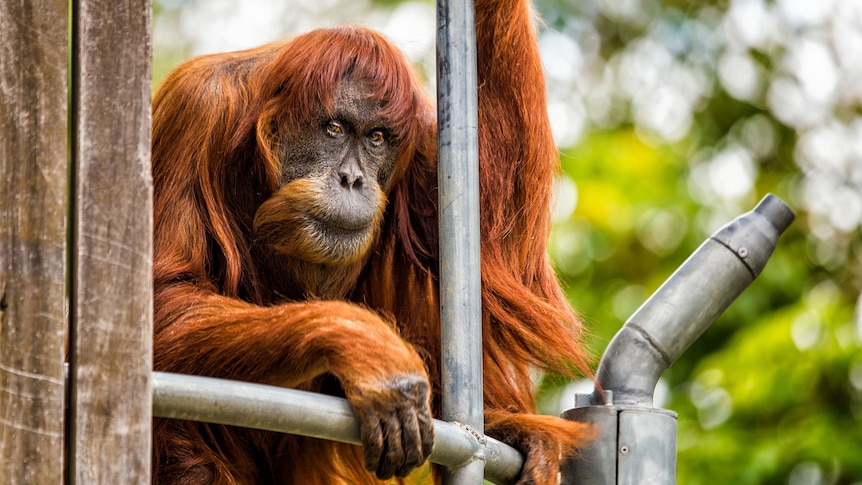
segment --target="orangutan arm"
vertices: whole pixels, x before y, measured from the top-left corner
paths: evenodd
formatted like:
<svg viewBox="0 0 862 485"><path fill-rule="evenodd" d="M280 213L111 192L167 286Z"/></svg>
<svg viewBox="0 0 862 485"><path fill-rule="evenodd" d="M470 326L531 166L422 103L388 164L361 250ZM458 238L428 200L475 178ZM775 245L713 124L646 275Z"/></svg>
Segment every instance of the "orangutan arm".
<svg viewBox="0 0 862 485"><path fill-rule="evenodd" d="M268 306L258 306L201 289L189 284L174 284L159 288L156 293L155 370L190 373L294 387L328 371L338 378L360 421L366 466L381 476L403 475L428 457L433 445L433 426L429 412L429 393L424 366L414 350L397 335L390 324L371 312L355 305L337 301L311 301Z"/></svg>

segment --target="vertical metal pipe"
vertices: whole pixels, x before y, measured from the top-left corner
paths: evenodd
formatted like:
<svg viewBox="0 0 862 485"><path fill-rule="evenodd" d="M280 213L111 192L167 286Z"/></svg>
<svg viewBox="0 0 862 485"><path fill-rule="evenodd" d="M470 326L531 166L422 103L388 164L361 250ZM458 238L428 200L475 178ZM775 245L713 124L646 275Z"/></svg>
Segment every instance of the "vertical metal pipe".
<svg viewBox="0 0 862 485"><path fill-rule="evenodd" d="M483 430L482 358L479 202L477 76L475 14L472 0L439 0L437 4L438 31L437 44L438 135L440 233L440 290L442 337L442 419L468 426L481 435ZM449 470L444 478L446 484L482 484L485 463L478 457L461 467Z"/></svg>

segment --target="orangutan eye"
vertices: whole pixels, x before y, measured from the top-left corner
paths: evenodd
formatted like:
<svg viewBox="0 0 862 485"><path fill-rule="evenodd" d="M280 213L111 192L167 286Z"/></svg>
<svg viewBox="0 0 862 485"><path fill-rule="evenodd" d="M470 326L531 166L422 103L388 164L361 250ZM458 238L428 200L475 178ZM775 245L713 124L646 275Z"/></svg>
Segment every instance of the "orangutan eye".
<svg viewBox="0 0 862 485"><path fill-rule="evenodd" d="M332 120L327 123L326 128L327 133L331 136L338 136L343 134L344 132L343 128L341 124L333 120Z"/></svg>
<svg viewBox="0 0 862 485"><path fill-rule="evenodd" d="M382 145L386 140L385 134L380 130L375 130L368 135L369 140L373 145L378 146Z"/></svg>

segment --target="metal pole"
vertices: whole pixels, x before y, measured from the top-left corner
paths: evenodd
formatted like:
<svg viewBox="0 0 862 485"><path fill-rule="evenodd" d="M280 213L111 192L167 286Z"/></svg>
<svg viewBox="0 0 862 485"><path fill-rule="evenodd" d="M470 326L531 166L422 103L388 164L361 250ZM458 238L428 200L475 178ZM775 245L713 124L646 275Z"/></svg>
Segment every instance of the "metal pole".
<svg viewBox="0 0 862 485"><path fill-rule="evenodd" d="M438 136L438 169L440 220L440 286L442 349L442 419L467 427L481 437L483 433L482 355L479 203L477 77L475 14L472 0L439 0L437 4L438 31L437 44ZM448 469L444 477L445 484L481 484L484 467L481 450L469 462Z"/></svg>
<svg viewBox="0 0 862 485"><path fill-rule="evenodd" d="M188 375L153 372L153 415L159 417L207 422L294 434L361 445L358 421L346 399L304 391L244 382ZM492 438L482 440L463 427L435 419L436 444L429 461L449 467L457 467L483 452L486 457L485 479L498 484L514 483L522 467L522 457L518 451Z"/></svg>

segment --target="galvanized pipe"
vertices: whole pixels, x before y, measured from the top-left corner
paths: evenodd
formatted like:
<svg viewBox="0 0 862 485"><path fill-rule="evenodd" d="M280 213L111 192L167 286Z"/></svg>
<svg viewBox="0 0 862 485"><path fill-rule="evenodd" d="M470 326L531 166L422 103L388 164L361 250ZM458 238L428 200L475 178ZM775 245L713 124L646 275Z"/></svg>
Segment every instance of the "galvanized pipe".
<svg viewBox="0 0 862 485"><path fill-rule="evenodd" d="M599 364L597 379L603 389L612 391L614 404L651 406L655 386L661 375L749 285L765 266L775 247L778 239L794 219L793 213L778 197L769 194L753 210L742 215L723 227L701 245L663 285L634 313L610 343ZM604 402L602 397L595 393L594 403Z"/></svg>
<svg viewBox="0 0 862 485"><path fill-rule="evenodd" d="M289 433L361 445L358 421L347 401L341 398L298 390L230 380L160 372L153 372L153 416L214 423ZM492 438L480 439L468 430L455 424L435 420L436 443L429 461L449 467L457 467L479 455L485 455L485 479L498 484L512 483L520 471L522 459L518 451Z"/></svg>
<svg viewBox="0 0 862 485"><path fill-rule="evenodd" d="M442 392L442 416L445 421L455 422L468 427L480 437L483 433L482 355L479 203L477 67L474 6L471 0L439 0L437 4L438 34L437 39L438 165L440 236L440 292L442 347L441 368ZM450 485L481 484L483 475L483 452L478 451L469 461L448 468L443 482Z"/></svg>
<svg viewBox="0 0 862 485"><path fill-rule="evenodd" d="M576 395L576 407L563 414L567 420L593 424L602 434L577 457L563 465L562 478L563 485L674 485L676 481L677 417L674 412L653 407L653 393L659 377L705 330L761 272L776 246L777 240L795 218L783 201L769 194L751 212L744 214L725 226L704 242L662 286L636 311L610 343L600 362L596 377L604 392L597 389L590 395Z"/></svg>

